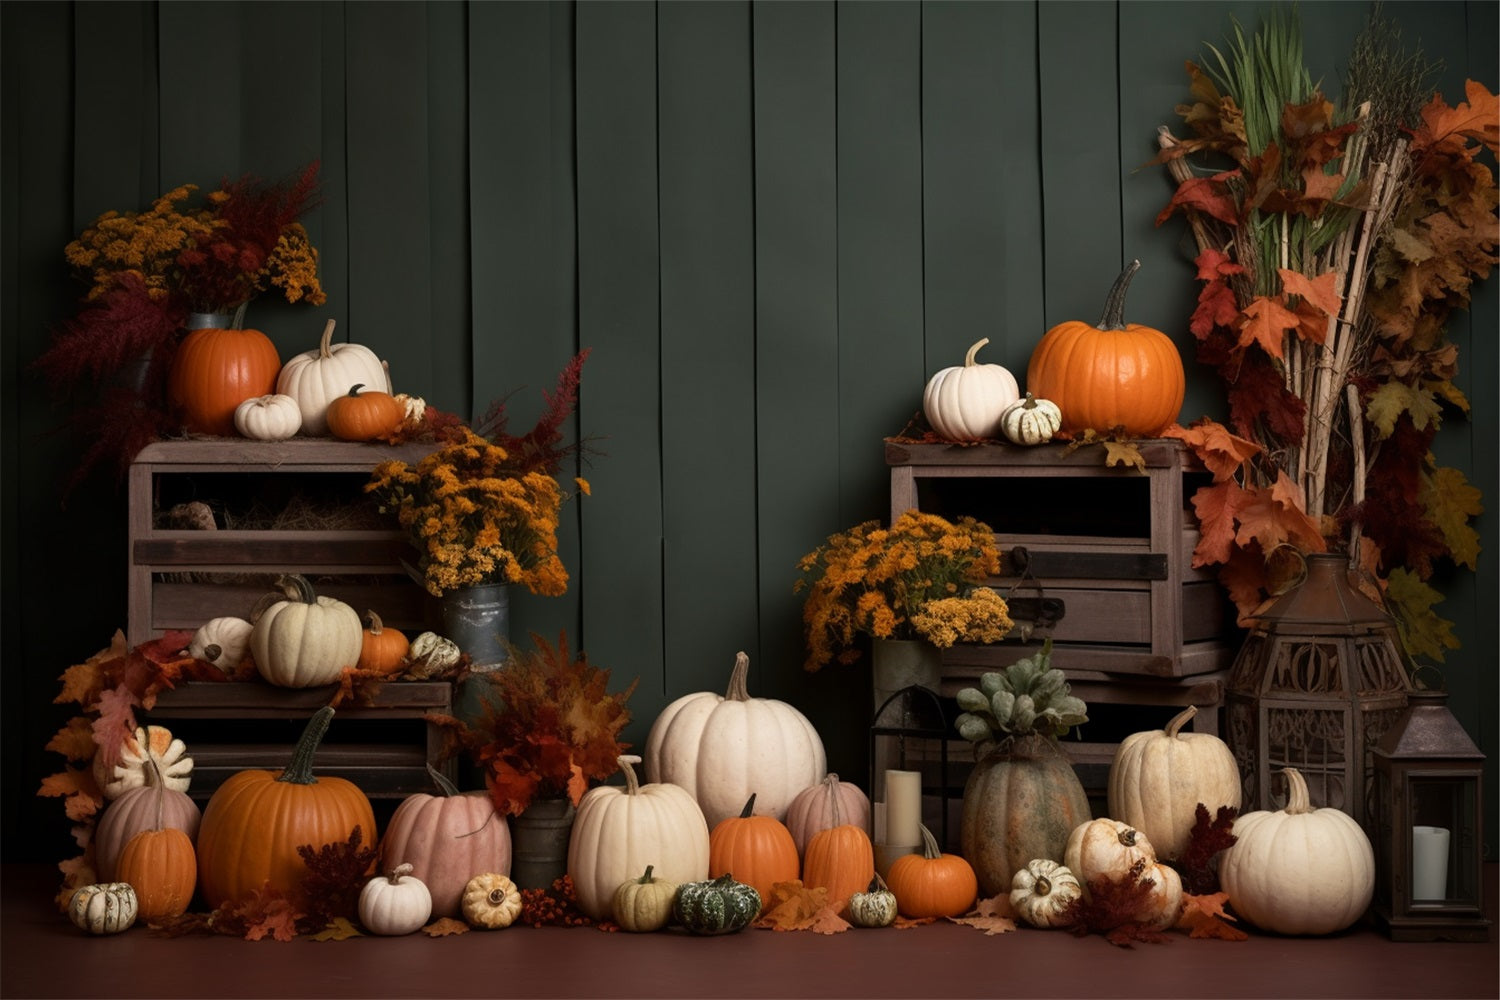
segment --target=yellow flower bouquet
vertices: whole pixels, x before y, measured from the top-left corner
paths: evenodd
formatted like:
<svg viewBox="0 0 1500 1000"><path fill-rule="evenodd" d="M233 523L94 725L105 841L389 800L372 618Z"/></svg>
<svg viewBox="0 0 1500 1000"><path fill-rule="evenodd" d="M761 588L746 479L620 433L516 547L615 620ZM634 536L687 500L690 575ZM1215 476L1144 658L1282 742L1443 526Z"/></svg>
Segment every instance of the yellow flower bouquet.
<svg viewBox="0 0 1500 1000"><path fill-rule="evenodd" d="M457 439L412 465L398 460L378 464L364 489L378 498L382 513L394 513L417 547L422 584L436 597L463 587L490 584L523 584L534 594L557 597L567 591L568 575L557 552L557 531L562 503L567 499L554 476L540 468L516 468L506 448L463 426ZM580 493L589 493L587 480L574 479Z"/></svg>
<svg viewBox="0 0 1500 1000"><path fill-rule="evenodd" d="M812 672L833 661L852 663L860 656L854 642L859 635L883 639L922 639L944 649L958 642L999 642L1013 626L1004 597L982 583L999 571L1000 554L990 528L969 516L951 522L937 515L908 510L888 530L873 520L829 537L826 543L802 558L794 592L806 592L803 615L808 652L804 667Z"/></svg>

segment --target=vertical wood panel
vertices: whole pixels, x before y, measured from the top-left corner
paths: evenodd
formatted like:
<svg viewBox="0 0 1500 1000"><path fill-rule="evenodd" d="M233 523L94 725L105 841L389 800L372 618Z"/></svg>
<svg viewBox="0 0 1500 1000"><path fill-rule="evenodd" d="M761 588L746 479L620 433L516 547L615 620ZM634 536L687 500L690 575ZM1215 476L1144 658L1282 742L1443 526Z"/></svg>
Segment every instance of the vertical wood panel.
<svg viewBox="0 0 1500 1000"><path fill-rule="evenodd" d="M1005 366L1021 378L1036 332L1013 324L1007 286L1001 273L1005 256L1004 232L1008 215L1036 201L1034 193L1005 187L1003 179L1010 158L1036 158L1035 133L1006 133L1001 126L1015 97L1005 86L1005 67L1031 48L1031 39L1009 33L1001 5L938 1L922 5L922 120L921 124L925 333L925 378L945 367L961 364L968 346L984 336L990 339L979 360ZM1024 290L1029 301L1039 297L1039 286Z"/></svg>
<svg viewBox="0 0 1500 1000"><path fill-rule="evenodd" d="M757 643L754 265L749 9L744 2L678 2L658 6L658 77L660 173L662 490L664 505L664 635L667 688L680 691L718 688L740 649L751 654L753 679L764 674Z"/></svg>
<svg viewBox="0 0 1500 1000"><path fill-rule="evenodd" d="M428 106L427 5L398 2L373 5L354 4L346 8L349 271L349 303L334 337L367 345L389 363L392 379L409 392L426 397L441 410L456 411L467 401L436 394L435 364L449 365L467 352L467 332L433 329L430 280L431 232L429 224L430 142Z"/></svg>
<svg viewBox="0 0 1500 1000"><path fill-rule="evenodd" d="M880 443L881 436L898 433L919 407L923 381L923 314L920 6L915 3L854 1L838 6L838 190L840 478L841 526L880 516L886 506L886 475Z"/></svg>
<svg viewBox="0 0 1500 1000"><path fill-rule="evenodd" d="M306 221L309 234L319 251L320 280L328 300L318 314L318 319L336 315L346 321L350 313L349 278L349 235L346 128L346 105L347 83L345 56L345 8L343 4L321 3L318 8L321 43L318 63L320 91L319 113L322 204ZM297 352L316 346L316 340L295 346Z"/></svg>
<svg viewBox="0 0 1500 1000"><path fill-rule="evenodd" d="M431 299L425 315L413 317L430 331L428 391L436 398L450 400L450 408L459 413L474 413L470 373L472 362L454 364L454 359L472 359L472 323L469 268L462 265L470 253L470 206L468 197L467 76L465 5L450 4L423 4L426 21L426 88L428 131L428 172L426 188L413 192L419 205L425 199L428 209L428 250L427 273Z"/></svg>
<svg viewBox="0 0 1500 1000"><path fill-rule="evenodd" d="M767 695L787 699L801 693L800 706L840 708L835 677L814 688L831 694L808 706L801 668L804 652L800 623L801 599L792 593L798 559L841 527L838 500L839 401L835 380L839 352L835 5L830 2L756 5L752 8L754 37L757 468L761 646ZM832 731L825 712L813 715L821 731ZM852 775L850 762L829 761Z"/></svg>
<svg viewBox="0 0 1500 1000"><path fill-rule="evenodd" d="M184 183L196 183L205 191L239 175L242 158L240 123L246 54L241 39L242 5L238 0L210 4L166 3L155 5L159 29L160 135L162 190Z"/></svg>
<svg viewBox="0 0 1500 1000"><path fill-rule="evenodd" d="M469 100L470 196L473 218L470 271L473 293L472 391L476 416L482 415L492 402L504 399L509 428L518 433L534 425L559 374L577 349L574 280L571 7L542 2L471 5L469 40ZM534 631L555 638L563 628L574 638L580 633L578 509L566 511L559 533L559 551L571 577L569 591L561 598L537 597L524 592L511 595L512 638ZM572 439L578 432L576 416L567 431ZM585 364L585 383L593 368Z"/></svg>
<svg viewBox="0 0 1500 1000"><path fill-rule="evenodd" d="M662 619L663 500L661 486L660 370L656 91L656 13L653 4L579 3L576 48L579 323L581 343L594 347L579 422L585 437L597 436L606 455L595 467L593 496L583 504L582 602L586 649L622 681L638 675L642 683L632 703L633 731L644 729L666 697Z"/></svg>
<svg viewBox="0 0 1500 1000"><path fill-rule="evenodd" d="M1067 320L1097 321L1110 285L1122 267L1120 119L1119 112L1116 3L1099 0L1068 4L1041 3L1038 8L1037 57L1040 74L1040 151L1045 273L1045 317L1043 330Z"/></svg>
<svg viewBox="0 0 1500 1000"><path fill-rule="evenodd" d="M74 6L74 120L73 131L74 225L79 232L105 210L145 209L160 193L156 168L157 117L154 22L151 6L143 3L87 3Z"/></svg>

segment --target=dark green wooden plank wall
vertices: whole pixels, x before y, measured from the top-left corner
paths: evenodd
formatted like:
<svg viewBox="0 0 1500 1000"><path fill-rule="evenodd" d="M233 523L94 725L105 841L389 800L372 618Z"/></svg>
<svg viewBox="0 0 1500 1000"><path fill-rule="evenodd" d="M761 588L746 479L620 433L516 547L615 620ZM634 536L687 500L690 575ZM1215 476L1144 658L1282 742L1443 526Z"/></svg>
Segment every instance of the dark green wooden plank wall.
<svg viewBox="0 0 1500 1000"><path fill-rule="evenodd" d="M802 673L795 561L829 533L887 509L880 441L915 414L926 377L987 336L984 358L1023 372L1040 332L1063 319L1094 319L1122 262L1141 257L1128 314L1167 331L1190 353L1185 321L1196 294L1181 224L1153 225L1171 187L1151 159L1156 131L1187 93L1182 63L1225 37L1231 14L1253 26L1257 5L1159 2L870 2L286 3L288 2L4 4L4 428L4 742L29 786L5 798L6 852L50 854L63 823L28 791L52 760L40 750L60 713L47 710L60 669L104 645L123 617L123 508L114 484L102 476L61 511L56 487L78 443L47 433L61 417L25 369L71 301L59 248L103 209L143 207L166 187L252 173L276 177L320 159L325 201L309 219L330 301L321 309L257 303L251 316L287 356L313 346L326 318L391 361L398 387L471 418L504 397L514 430L530 426L566 360L589 347L576 429L596 452L581 468L595 492L571 508L561 543L574 583L564 599L514 598L514 637L564 630L623 683L639 674L634 741L668 698L722 684L736 649L753 655L752 690L797 702L826 731L832 766L861 776L867 684L862 668ZM1494 536L1497 486L1496 289L1491 281L1455 328L1473 419L1451 417L1438 449L1487 493L1481 534ZM1464 647L1446 666L1462 720L1495 756L1497 573L1491 560L1444 583ZM1446 64L1441 87L1455 99L1467 74L1496 85L1495 4L1400 2L1385 7ZM1303 2L1308 61L1332 81L1367 9L1361 3ZM1217 386L1193 372L1184 417L1219 411Z"/></svg>

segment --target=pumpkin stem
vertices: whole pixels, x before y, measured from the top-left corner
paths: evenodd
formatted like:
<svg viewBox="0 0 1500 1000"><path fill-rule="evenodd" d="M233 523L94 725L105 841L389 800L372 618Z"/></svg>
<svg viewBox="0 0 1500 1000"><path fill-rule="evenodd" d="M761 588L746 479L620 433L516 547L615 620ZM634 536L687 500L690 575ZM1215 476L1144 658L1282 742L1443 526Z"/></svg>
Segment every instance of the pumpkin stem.
<svg viewBox="0 0 1500 1000"><path fill-rule="evenodd" d="M294 750L291 761L275 780L293 784L306 785L315 784L317 780L312 771L313 759L335 713L334 708L325 705L311 716Z"/></svg>
<svg viewBox="0 0 1500 1000"><path fill-rule="evenodd" d="M160 764L156 761L155 756L149 749L149 733L148 731L146 745L143 749L147 766L151 768L154 777L155 805L155 819L154 830L159 831L163 830L165 781L161 771Z"/></svg>
<svg viewBox="0 0 1500 1000"><path fill-rule="evenodd" d="M642 877L639 879L637 884L645 885L650 884L653 880L654 865L648 864Z"/></svg>
<svg viewBox="0 0 1500 1000"><path fill-rule="evenodd" d="M445 798L454 797L461 794L455 784L451 781L441 772L436 769L431 763L426 763L426 769L431 779L443 794Z"/></svg>
<svg viewBox="0 0 1500 1000"><path fill-rule="evenodd" d="M1197 714L1197 707L1190 705L1170 721L1165 730L1165 735L1170 738L1175 738L1184 725Z"/></svg>
<svg viewBox="0 0 1500 1000"><path fill-rule="evenodd" d="M1050 880L1046 876L1042 875L1036 877L1033 886L1033 894L1043 896L1050 894L1052 887Z"/></svg>
<svg viewBox="0 0 1500 1000"><path fill-rule="evenodd" d="M931 831L923 824L919 823L919 830L922 836L924 857L928 860L935 860L942 857L942 851Z"/></svg>
<svg viewBox="0 0 1500 1000"><path fill-rule="evenodd" d="M1096 327L1101 330L1122 330L1126 328L1123 318L1123 311L1126 294L1132 278L1141 265L1140 259L1130 261L1115 281L1107 297L1103 315Z"/></svg>
<svg viewBox="0 0 1500 1000"><path fill-rule="evenodd" d="M1130 847L1135 846L1137 837L1137 830L1130 828L1119 832L1117 839L1122 846Z"/></svg>
<svg viewBox="0 0 1500 1000"><path fill-rule="evenodd" d="M310 582L302 574L287 574L277 577L276 586L281 589L287 600L296 601L307 604L315 604L317 600L317 595Z"/></svg>
<svg viewBox="0 0 1500 1000"><path fill-rule="evenodd" d="M363 383L353 384L347 394L350 397L358 398L360 390L365 387Z"/></svg>
<svg viewBox="0 0 1500 1000"><path fill-rule="evenodd" d="M379 615L373 610L367 610L367 616L370 622L369 631L372 635L378 636L382 634L383 630L383 622Z"/></svg>
<svg viewBox="0 0 1500 1000"><path fill-rule="evenodd" d="M1035 409L1037 404L1034 394L1029 391L1025 393L1024 399L1021 404L1021 408L1028 410Z"/></svg>
<svg viewBox="0 0 1500 1000"><path fill-rule="evenodd" d="M220 645L215 643L211 643L204 648L204 659L211 662L217 661L222 654L223 651Z"/></svg>
<svg viewBox="0 0 1500 1000"><path fill-rule="evenodd" d="M1313 811L1311 806L1309 792L1305 779L1296 768L1282 768L1282 773L1286 776L1288 784L1288 800L1284 810L1287 814L1301 814Z"/></svg>
<svg viewBox="0 0 1500 1000"><path fill-rule="evenodd" d="M626 779L626 794L632 796L639 794L639 782L633 766L642 763L642 758L637 755L622 755L617 758L617 762Z"/></svg>
<svg viewBox="0 0 1500 1000"><path fill-rule="evenodd" d="M989 343L989 338L983 338L972 345L965 354L964 367L972 367L977 364L976 359L977 351Z"/></svg>
<svg viewBox="0 0 1500 1000"><path fill-rule="evenodd" d="M319 359L327 359L331 358L331 339L336 323L335 319L329 318L326 323L321 337L319 349Z"/></svg>
<svg viewBox="0 0 1500 1000"><path fill-rule="evenodd" d="M748 655L742 651L737 653L734 665L725 697L726 701L747 701L751 698L748 693L747 682L749 663Z"/></svg>
<svg viewBox="0 0 1500 1000"><path fill-rule="evenodd" d="M391 885L398 885L400 878L411 874L414 870L414 866L409 863L402 863L389 872L388 871L387 877Z"/></svg>
<svg viewBox="0 0 1500 1000"><path fill-rule="evenodd" d="M749 818L753 815L753 808L756 797L756 793L751 793L740 815L741 820Z"/></svg>

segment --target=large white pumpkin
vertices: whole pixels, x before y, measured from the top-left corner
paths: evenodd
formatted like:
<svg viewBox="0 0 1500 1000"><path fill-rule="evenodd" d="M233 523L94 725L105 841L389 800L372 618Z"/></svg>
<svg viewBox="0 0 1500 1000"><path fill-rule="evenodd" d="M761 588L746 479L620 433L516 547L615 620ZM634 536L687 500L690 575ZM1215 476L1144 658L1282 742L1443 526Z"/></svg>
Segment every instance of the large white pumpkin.
<svg viewBox="0 0 1500 1000"><path fill-rule="evenodd" d="M391 392L392 386L386 366L370 348L354 343L331 344L335 321L328 319L318 348L297 355L283 365L276 382L276 393L289 396L296 400L301 413L301 429L304 434L317 436L328 434L326 414L329 403L348 394L353 386L359 385Z"/></svg>
<svg viewBox="0 0 1500 1000"><path fill-rule="evenodd" d="M1003 366L976 362L976 352L990 341L985 337L973 344L967 351L963 365L940 369L928 382L923 395L923 411L930 425L942 437L957 441L975 441L1000 437L1002 414L1020 398L1019 386L1013 374Z"/></svg>
<svg viewBox="0 0 1500 1000"><path fill-rule="evenodd" d="M1281 811L1253 811L1237 818L1232 829L1237 841L1220 856L1219 878L1234 910L1241 918L1263 929L1289 935L1320 935L1342 930L1360 919L1372 901L1375 877L1373 849L1366 834L1351 816L1333 807L1312 809L1305 780L1295 768L1284 768L1289 787L1287 806Z"/></svg>
<svg viewBox="0 0 1500 1000"><path fill-rule="evenodd" d="M793 706L775 699L750 697L747 690L748 656L742 651L737 656L725 696L699 691L671 702L653 722L644 751L647 779L681 785L693 795L711 828L723 819L739 815L752 793L756 795L754 813L785 821L790 804L798 793L821 780L826 772L826 753L819 734L808 719Z"/></svg>
<svg viewBox="0 0 1500 1000"><path fill-rule="evenodd" d="M363 645L363 627L358 614L350 605L331 597L316 595L310 583L301 575L288 575L277 580L287 598L271 604L255 621L250 638L250 649L257 671L270 684L292 688L313 687L340 681L344 667L356 666Z"/></svg>
<svg viewBox="0 0 1500 1000"><path fill-rule="evenodd" d="M1108 782L1108 815L1144 832L1162 860L1178 860L1188 845L1199 802L1208 809L1211 820L1221 806L1239 809L1242 798L1241 781L1233 754L1224 742L1212 734L1180 731L1198 710L1191 705L1169 722L1165 729L1133 733L1123 740L1112 759Z"/></svg>
<svg viewBox="0 0 1500 1000"><path fill-rule="evenodd" d="M679 884L707 879L709 871L710 839L708 824L693 797L679 785L663 783L639 785L632 765L642 762L639 756L628 755L618 758L626 786L596 786L581 799L571 831L568 854L568 871L572 878L579 908L594 920L610 918L613 896L621 884L651 867L656 879Z"/></svg>

